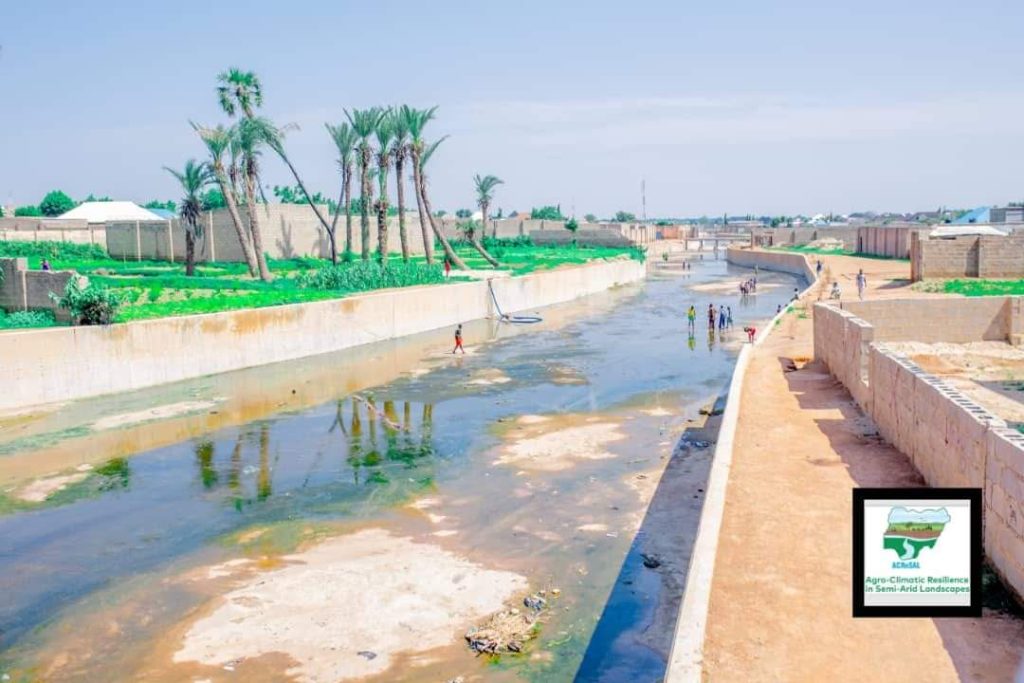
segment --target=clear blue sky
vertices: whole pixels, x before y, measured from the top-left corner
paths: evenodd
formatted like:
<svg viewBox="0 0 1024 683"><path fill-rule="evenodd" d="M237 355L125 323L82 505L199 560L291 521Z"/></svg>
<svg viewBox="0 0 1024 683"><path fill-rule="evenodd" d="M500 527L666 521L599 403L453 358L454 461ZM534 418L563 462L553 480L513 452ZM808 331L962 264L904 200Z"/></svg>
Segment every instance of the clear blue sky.
<svg viewBox="0 0 1024 683"><path fill-rule="evenodd" d="M432 135L451 134L432 165L434 204L451 210L472 204L472 175L479 171L504 178L495 203L507 211L547 203L605 216L621 208L639 213L639 180L647 178L648 215L847 212L854 210L920 210L1024 199L1024 42L1020 38L1024 3L1016 2L660 2L362 2L65 2L11 2L0 12L0 201L32 204L56 186L79 198L89 193L139 200L178 197L174 183L161 167L204 155L187 121L220 122L214 90L216 73L232 65L255 70L265 83L265 113L277 121L299 123L287 146L311 188L334 194L338 180L323 121L341 121L343 108L394 103L441 106ZM291 182L283 165L268 156L264 174L267 185Z"/></svg>

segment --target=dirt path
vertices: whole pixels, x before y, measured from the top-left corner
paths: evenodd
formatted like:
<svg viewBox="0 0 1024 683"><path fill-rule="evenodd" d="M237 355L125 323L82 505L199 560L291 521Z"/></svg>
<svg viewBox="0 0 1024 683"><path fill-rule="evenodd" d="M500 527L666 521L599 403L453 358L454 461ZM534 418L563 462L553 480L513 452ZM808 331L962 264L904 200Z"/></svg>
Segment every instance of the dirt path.
<svg viewBox="0 0 1024 683"><path fill-rule="evenodd" d="M790 314L753 356L745 383L712 586L704 655L706 681L816 681L821 680L1012 681L1024 651L1024 622L993 613L977 620L857 619L851 618L851 489L858 486L923 486L923 481L906 458L877 437L872 421L860 412L843 387L818 363L803 364L813 356L813 322L810 309L806 318ZM863 266L869 282L868 298L918 296L895 279L908 277L909 263L846 257L823 257L846 296L857 296L852 277Z"/></svg>

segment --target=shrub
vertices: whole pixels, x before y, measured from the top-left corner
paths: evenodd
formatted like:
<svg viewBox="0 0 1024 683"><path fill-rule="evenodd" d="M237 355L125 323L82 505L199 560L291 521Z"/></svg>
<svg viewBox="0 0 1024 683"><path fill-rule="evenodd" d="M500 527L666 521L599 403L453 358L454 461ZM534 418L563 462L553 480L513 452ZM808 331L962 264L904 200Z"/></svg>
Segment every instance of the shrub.
<svg viewBox="0 0 1024 683"><path fill-rule="evenodd" d="M0 241L0 257L36 257L63 260L97 260L106 259L107 255L104 249L97 245L88 245L49 241L28 242L20 241Z"/></svg>
<svg viewBox="0 0 1024 683"><path fill-rule="evenodd" d="M23 328L46 327L54 326L56 323L53 314L47 311L19 311L7 314L0 310L0 329L18 329Z"/></svg>
<svg viewBox="0 0 1024 683"><path fill-rule="evenodd" d="M76 204L68 195L59 190L53 190L46 195L39 205L39 209L43 215L50 217L58 216L74 208Z"/></svg>
<svg viewBox="0 0 1024 683"><path fill-rule="evenodd" d="M387 267L382 268L380 264L375 262L360 262L352 265L325 266L313 271L301 274L297 279L300 286L308 289L352 292L388 288L438 283L445 282L442 268L438 265L428 265L420 263L389 263Z"/></svg>
<svg viewBox="0 0 1024 683"><path fill-rule="evenodd" d="M37 206L28 205L30 206L25 206L17 207L14 213L15 217L41 217L43 214Z"/></svg>
<svg viewBox="0 0 1024 683"><path fill-rule="evenodd" d="M563 218L560 210L560 206L544 206L542 207L536 207L531 210L531 219L540 220L562 220Z"/></svg>
<svg viewBox="0 0 1024 683"><path fill-rule="evenodd" d="M110 324L122 302L119 294L112 290L93 283L83 286L80 278L72 278L68 283L62 296L58 297L51 293L51 297L61 308L69 311L75 323L82 325L101 325Z"/></svg>
<svg viewBox="0 0 1024 683"><path fill-rule="evenodd" d="M573 217L566 221L564 228L569 231L575 235L575 233L578 229L579 226L578 223L574 217Z"/></svg>

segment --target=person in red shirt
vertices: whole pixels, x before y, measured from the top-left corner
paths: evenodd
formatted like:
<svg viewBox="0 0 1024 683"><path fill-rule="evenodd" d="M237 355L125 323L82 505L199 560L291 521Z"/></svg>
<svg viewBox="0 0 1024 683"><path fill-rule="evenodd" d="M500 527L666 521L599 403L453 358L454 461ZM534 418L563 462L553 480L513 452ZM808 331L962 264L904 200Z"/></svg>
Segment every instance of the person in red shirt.
<svg viewBox="0 0 1024 683"><path fill-rule="evenodd" d="M450 276L451 266L450 262L446 256L444 262L444 267L445 277L447 278Z"/></svg>
<svg viewBox="0 0 1024 683"><path fill-rule="evenodd" d="M744 327L744 331L748 334L748 342L753 343L756 336L756 328L751 326L747 326L749 327Z"/></svg>
<svg viewBox="0 0 1024 683"><path fill-rule="evenodd" d="M452 352L453 356L457 351L461 350L464 355L465 353L463 346L462 325L463 324L459 324L455 332L455 346Z"/></svg>

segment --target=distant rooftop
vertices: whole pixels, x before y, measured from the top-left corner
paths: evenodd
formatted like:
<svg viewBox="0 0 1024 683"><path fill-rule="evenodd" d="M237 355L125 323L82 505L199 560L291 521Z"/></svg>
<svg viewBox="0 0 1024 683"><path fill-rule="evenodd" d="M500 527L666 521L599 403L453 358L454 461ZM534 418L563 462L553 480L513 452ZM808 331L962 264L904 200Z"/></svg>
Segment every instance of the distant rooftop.
<svg viewBox="0 0 1024 683"><path fill-rule="evenodd" d="M130 201L104 201L102 202L85 202L58 217L62 219L75 219L84 220L90 223L101 223L113 221L143 221L164 220L161 216Z"/></svg>
<svg viewBox="0 0 1024 683"><path fill-rule="evenodd" d="M972 210L951 222L954 224L987 224L990 220L990 207L984 206Z"/></svg>

